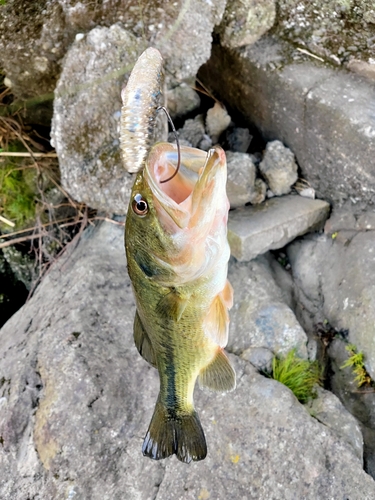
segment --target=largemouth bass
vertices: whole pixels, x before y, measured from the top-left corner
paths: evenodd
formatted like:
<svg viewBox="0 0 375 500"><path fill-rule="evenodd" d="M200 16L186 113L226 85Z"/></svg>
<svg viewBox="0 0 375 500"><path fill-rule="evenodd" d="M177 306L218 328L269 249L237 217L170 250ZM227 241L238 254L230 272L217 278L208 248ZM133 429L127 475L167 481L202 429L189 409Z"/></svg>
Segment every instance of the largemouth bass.
<svg viewBox="0 0 375 500"><path fill-rule="evenodd" d="M132 191L126 222L125 241L128 270L134 290L137 310L134 322L134 339L139 353L159 372L160 390L150 425L145 437L142 450L144 455L157 460L176 454L178 459L187 463L204 459L207 453L205 436L192 398L197 378L200 386L222 392L235 389L235 374L223 349L227 343L229 322L228 311L233 301L232 287L227 280L227 266L230 253L227 237L227 220L229 205L226 194L226 161L224 152L219 146L207 152L187 147L181 147L181 168L172 180L162 183L174 173L178 155L176 146L168 143L158 143L150 151L143 170L138 172Z"/></svg>

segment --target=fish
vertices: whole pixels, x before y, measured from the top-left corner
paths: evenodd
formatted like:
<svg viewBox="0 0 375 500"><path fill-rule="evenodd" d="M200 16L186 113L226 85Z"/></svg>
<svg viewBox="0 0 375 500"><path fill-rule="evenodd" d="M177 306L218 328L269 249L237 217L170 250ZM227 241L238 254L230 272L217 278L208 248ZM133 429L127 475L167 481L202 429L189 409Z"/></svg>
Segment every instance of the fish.
<svg viewBox="0 0 375 500"><path fill-rule="evenodd" d="M136 173L144 166L144 162L151 147L156 127L156 114L158 107L163 104L163 95L161 90L164 82L163 59L159 51L155 48L149 46L141 55L135 63L126 86L122 89L121 96L123 105L121 112L121 127L120 140L123 164L128 173Z"/></svg>
<svg viewBox="0 0 375 500"><path fill-rule="evenodd" d="M138 171L132 190L125 225L125 245L128 271L135 298L134 341L140 355L152 366L159 370L160 388L151 422L145 436L142 448L143 455L155 460L163 459L175 454L180 461L185 463L202 460L207 456L207 444L200 420L194 405L193 394L197 379L200 387L220 392L229 392L236 388L236 375L224 350L228 340L229 310L233 303L233 290L227 278L228 263L230 251L227 239L227 223L229 204L226 193L227 170L225 152L218 146L207 152L183 146L179 150L175 144L159 142L150 149L143 168Z"/></svg>

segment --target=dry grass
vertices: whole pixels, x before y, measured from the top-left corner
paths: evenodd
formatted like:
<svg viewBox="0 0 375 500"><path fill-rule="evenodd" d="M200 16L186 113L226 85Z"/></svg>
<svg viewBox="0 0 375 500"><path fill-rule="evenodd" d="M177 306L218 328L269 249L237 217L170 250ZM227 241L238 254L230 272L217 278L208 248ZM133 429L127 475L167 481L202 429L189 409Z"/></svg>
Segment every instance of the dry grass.
<svg viewBox="0 0 375 500"><path fill-rule="evenodd" d="M0 80L0 250L13 245L19 250L32 256L35 263L35 278L30 291L30 296L42 278L48 271L51 265L64 254L69 247L76 244L85 228L98 220L109 219L97 216L96 212L84 204L74 201L60 184L58 162L56 154L49 146L48 137L40 136L36 130L24 124L20 113L16 111L10 116L1 113L1 108L8 108L12 101L11 91L2 84Z"/></svg>

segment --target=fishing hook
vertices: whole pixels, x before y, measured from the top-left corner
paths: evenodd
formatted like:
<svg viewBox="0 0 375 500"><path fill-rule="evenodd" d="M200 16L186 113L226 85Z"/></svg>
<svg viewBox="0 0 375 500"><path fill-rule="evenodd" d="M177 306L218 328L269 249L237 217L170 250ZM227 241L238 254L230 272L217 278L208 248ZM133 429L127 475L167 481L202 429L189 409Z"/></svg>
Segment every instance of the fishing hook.
<svg viewBox="0 0 375 500"><path fill-rule="evenodd" d="M164 111L172 128L172 130L175 136L177 149L178 156L176 169L172 175L168 178L164 180L161 180L160 183L165 183L171 180L176 176L178 172L180 167L181 157L180 145L179 142L178 135L175 128L172 120L169 113L165 107L163 106L159 106L156 111L159 111L160 109Z"/></svg>

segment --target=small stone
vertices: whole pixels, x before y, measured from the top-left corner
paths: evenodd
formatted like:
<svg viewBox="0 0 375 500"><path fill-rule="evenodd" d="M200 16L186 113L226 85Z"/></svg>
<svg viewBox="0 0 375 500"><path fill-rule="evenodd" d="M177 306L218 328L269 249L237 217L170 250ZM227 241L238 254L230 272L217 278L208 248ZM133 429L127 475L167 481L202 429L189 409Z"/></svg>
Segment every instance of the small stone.
<svg viewBox="0 0 375 500"><path fill-rule="evenodd" d="M254 190L254 185L256 173L256 168L251 159L250 156L245 153L226 151L227 161L228 176L227 185L227 193L231 208L241 207L250 201L251 194Z"/></svg>
<svg viewBox="0 0 375 500"><path fill-rule="evenodd" d="M207 133L211 136L213 144L217 143L220 136L227 128L231 122L231 118L224 107L220 103L216 102L214 106L208 110L206 120L206 127Z"/></svg>
<svg viewBox="0 0 375 500"><path fill-rule="evenodd" d="M266 196L267 186L263 180L259 178L257 178L254 183L254 185L253 189L250 194L250 198L249 200L252 205L256 205L261 203L265 200Z"/></svg>
<svg viewBox="0 0 375 500"><path fill-rule="evenodd" d="M293 195L280 198L275 197L263 204L255 206L249 206L230 212L228 224L228 239L233 257L241 261L248 261L269 250L283 247L297 237L315 229L323 224L328 215L330 207L328 203L322 200L314 200Z"/></svg>
<svg viewBox="0 0 375 500"><path fill-rule="evenodd" d="M183 140L189 141L192 147L197 147L202 140L205 133L203 115L199 115L192 119L187 119L183 127L183 128L178 131L179 137Z"/></svg>
<svg viewBox="0 0 375 500"><path fill-rule="evenodd" d="M229 149L233 151L238 152L246 153L250 145L252 138L252 136L247 128L234 127L231 131L227 133L226 141Z"/></svg>
<svg viewBox="0 0 375 500"><path fill-rule="evenodd" d="M264 155L262 162L260 164L260 170L273 193L277 196L288 194L291 190L291 186L297 181L298 175L297 173L298 167L295 161L294 154L287 148L283 145L281 141L276 140L268 143Z"/></svg>
<svg viewBox="0 0 375 500"><path fill-rule="evenodd" d="M195 91L189 86L184 82L176 87L167 91L167 97L168 109L172 119L174 120L177 117L182 117L195 110L200 106L200 98L196 91Z"/></svg>
<svg viewBox="0 0 375 500"><path fill-rule="evenodd" d="M256 367L258 371L268 373L272 373L272 362L274 355L269 349L261 347L251 347L242 352L240 357L245 360L248 361Z"/></svg>

